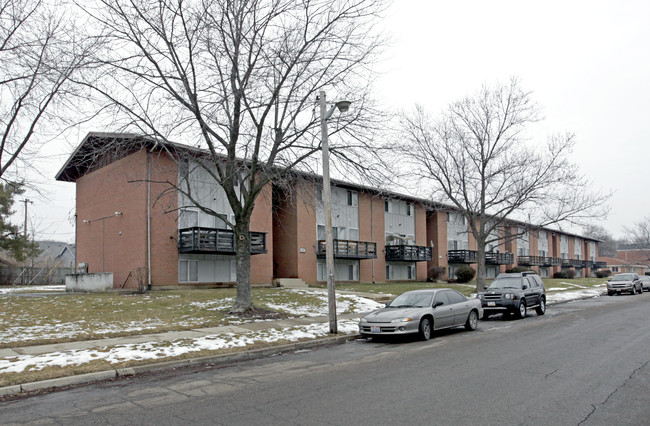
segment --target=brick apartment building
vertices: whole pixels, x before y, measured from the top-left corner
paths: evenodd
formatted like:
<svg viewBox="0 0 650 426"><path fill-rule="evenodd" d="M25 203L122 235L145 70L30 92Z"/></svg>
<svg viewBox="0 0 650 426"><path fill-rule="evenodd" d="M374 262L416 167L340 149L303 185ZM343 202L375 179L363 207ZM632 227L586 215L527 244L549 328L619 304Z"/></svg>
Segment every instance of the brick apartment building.
<svg viewBox="0 0 650 426"><path fill-rule="evenodd" d="M114 288L137 286L133 272L138 267L148 266L153 287L232 285L236 280L233 234L221 220L195 207L171 187L186 178L201 204L220 214L233 215L222 191L199 167L180 176L184 166L176 153L193 148L158 143L130 134L89 133L57 174L57 180L76 183L77 262L86 266L88 272L114 272ZM449 207L416 198L333 180L332 197L332 222L334 234L335 276L336 281L382 282L388 281L427 280L433 267L444 267L450 278L462 264L476 264L476 244L462 216ZM277 278L299 278L308 283L325 282L325 218L318 185L302 181L289 192L271 184L257 199L251 220L251 284L267 285ZM487 277L492 277L518 264L535 270L544 277L566 268L574 269L577 276L590 276L597 263L597 240L549 229L527 230L525 223L514 223L499 232L499 243L486 248Z"/></svg>

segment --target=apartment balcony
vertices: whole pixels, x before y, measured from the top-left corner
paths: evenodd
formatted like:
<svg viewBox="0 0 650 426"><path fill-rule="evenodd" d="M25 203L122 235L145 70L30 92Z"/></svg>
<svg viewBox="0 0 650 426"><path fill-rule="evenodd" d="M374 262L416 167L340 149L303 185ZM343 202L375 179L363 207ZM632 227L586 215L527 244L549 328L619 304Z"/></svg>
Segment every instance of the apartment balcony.
<svg viewBox="0 0 650 426"><path fill-rule="evenodd" d="M607 263L602 261L595 261L592 267L594 269L602 269L607 267Z"/></svg>
<svg viewBox="0 0 650 426"><path fill-rule="evenodd" d="M409 261L413 262L424 261L431 261L433 257L432 254L432 248L428 246L404 245L390 245L385 247L385 261Z"/></svg>
<svg viewBox="0 0 650 426"><path fill-rule="evenodd" d="M448 263L462 263L466 264L477 263L477 251L473 250L449 250L447 254L448 259Z"/></svg>
<svg viewBox="0 0 650 426"><path fill-rule="evenodd" d="M594 262L590 260L582 260L582 263L581 268L593 268L593 266Z"/></svg>
<svg viewBox="0 0 650 426"><path fill-rule="evenodd" d="M517 264L523 266L538 266L543 265L544 259L544 257L540 256L521 255L523 256L517 256Z"/></svg>
<svg viewBox="0 0 650 426"><path fill-rule="evenodd" d="M334 249L334 258L349 259L373 259L377 258L377 253L376 242L353 241L349 240L343 240L333 239ZM320 258L325 258L327 248L325 240L318 240L316 256Z"/></svg>
<svg viewBox="0 0 650 426"><path fill-rule="evenodd" d="M542 260L541 266L561 266L562 264L562 260L561 258L553 257L543 257Z"/></svg>
<svg viewBox="0 0 650 426"><path fill-rule="evenodd" d="M509 265L514 263L514 254L510 253L486 252L485 255L485 261L486 265Z"/></svg>
<svg viewBox="0 0 650 426"><path fill-rule="evenodd" d="M179 229L178 244L178 249L179 253L209 254L220 254L231 255L235 254L235 242L234 231L227 229L223 229L200 227L187 228ZM266 253L266 233L262 232L250 232L250 253L254 255Z"/></svg>
<svg viewBox="0 0 650 426"><path fill-rule="evenodd" d="M560 265L564 268L568 268L572 267L577 268L581 268L582 266L582 260L578 259L562 259L562 264Z"/></svg>

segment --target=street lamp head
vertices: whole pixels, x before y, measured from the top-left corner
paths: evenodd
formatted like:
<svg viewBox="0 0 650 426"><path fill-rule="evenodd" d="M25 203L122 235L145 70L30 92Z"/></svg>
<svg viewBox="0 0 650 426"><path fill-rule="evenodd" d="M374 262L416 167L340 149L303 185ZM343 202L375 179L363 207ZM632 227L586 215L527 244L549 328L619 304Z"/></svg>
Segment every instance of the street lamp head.
<svg viewBox="0 0 650 426"><path fill-rule="evenodd" d="M122 212L117 211L113 214L116 216L118 216L122 215Z"/></svg>
<svg viewBox="0 0 650 426"><path fill-rule="evenodd" d="M351 101L344 100L336 103L336 106L342 114L348 111L351 104Z"/></svg>

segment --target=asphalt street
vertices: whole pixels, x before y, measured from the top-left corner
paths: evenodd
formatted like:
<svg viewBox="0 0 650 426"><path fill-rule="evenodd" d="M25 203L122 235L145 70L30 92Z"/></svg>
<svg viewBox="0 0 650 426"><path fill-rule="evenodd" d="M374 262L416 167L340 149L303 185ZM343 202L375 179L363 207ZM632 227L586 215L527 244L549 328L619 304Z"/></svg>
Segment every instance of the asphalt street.
<svg viewBox="0 0 650 426"><path fill-rule="evenodd" d="M650 416L650 326L650 293L635 296L603 297L552 306L541 318L533 312L524 320L492 319L480 322L478 332L469 332L459 329L437 332L432 340L425 342L409 339L374 341L359 340L342 345L281 355L219 368L188 370L91 385L35 397L0 403L0 424L197 424L250 425L450 424L625 425L649 424Z"/></svg>

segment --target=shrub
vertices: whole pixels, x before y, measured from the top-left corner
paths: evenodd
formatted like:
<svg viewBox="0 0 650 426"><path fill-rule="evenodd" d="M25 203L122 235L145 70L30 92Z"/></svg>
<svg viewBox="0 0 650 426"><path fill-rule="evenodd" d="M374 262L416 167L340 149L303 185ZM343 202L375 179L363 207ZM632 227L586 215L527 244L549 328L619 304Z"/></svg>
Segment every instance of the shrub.
<svg viewBox="0 0 650 426"><path fill-rule="evenodd" d="M428 276L430 280L434 281L445 277L446 268L444 267L438 266L434 266L428 269Z"/></svg>
<svg viewBox="0 0 650 426"><path fill-rule="evenodd" d="M461 265L456 272L457 282L462 283L466 283L473 279L476 273L476 271L471 267L467 265Z"/></svg>
<svg viewBox="0 0 650 426"><path fill-rule="evenodd" d="M515 267L508 269L504 272L509 273L516 273L525 272L530 270L531 269L526 267L520 266L515 266Z"/></svg>
<svg viewBox="0 0 650 426"><path fill-rule="evenodd" d="M611 270L600 270L595 272L595 274L597 278L604 278L608 277L612 274Z"/></svg>
<svg viewBox="0 0 650 426"><path fill-rule="evenodd" d="M568 275L566 271L558 271L553 274L553 278L560 278L567 279L568 277Z"/></svg>
<svg viewBox="0 0 650 426"><path fill-rule="evenodd" d="M566 272L568 280L569 279L574 279L576 275L576 273L575 269L568 269Z"/></svg>

